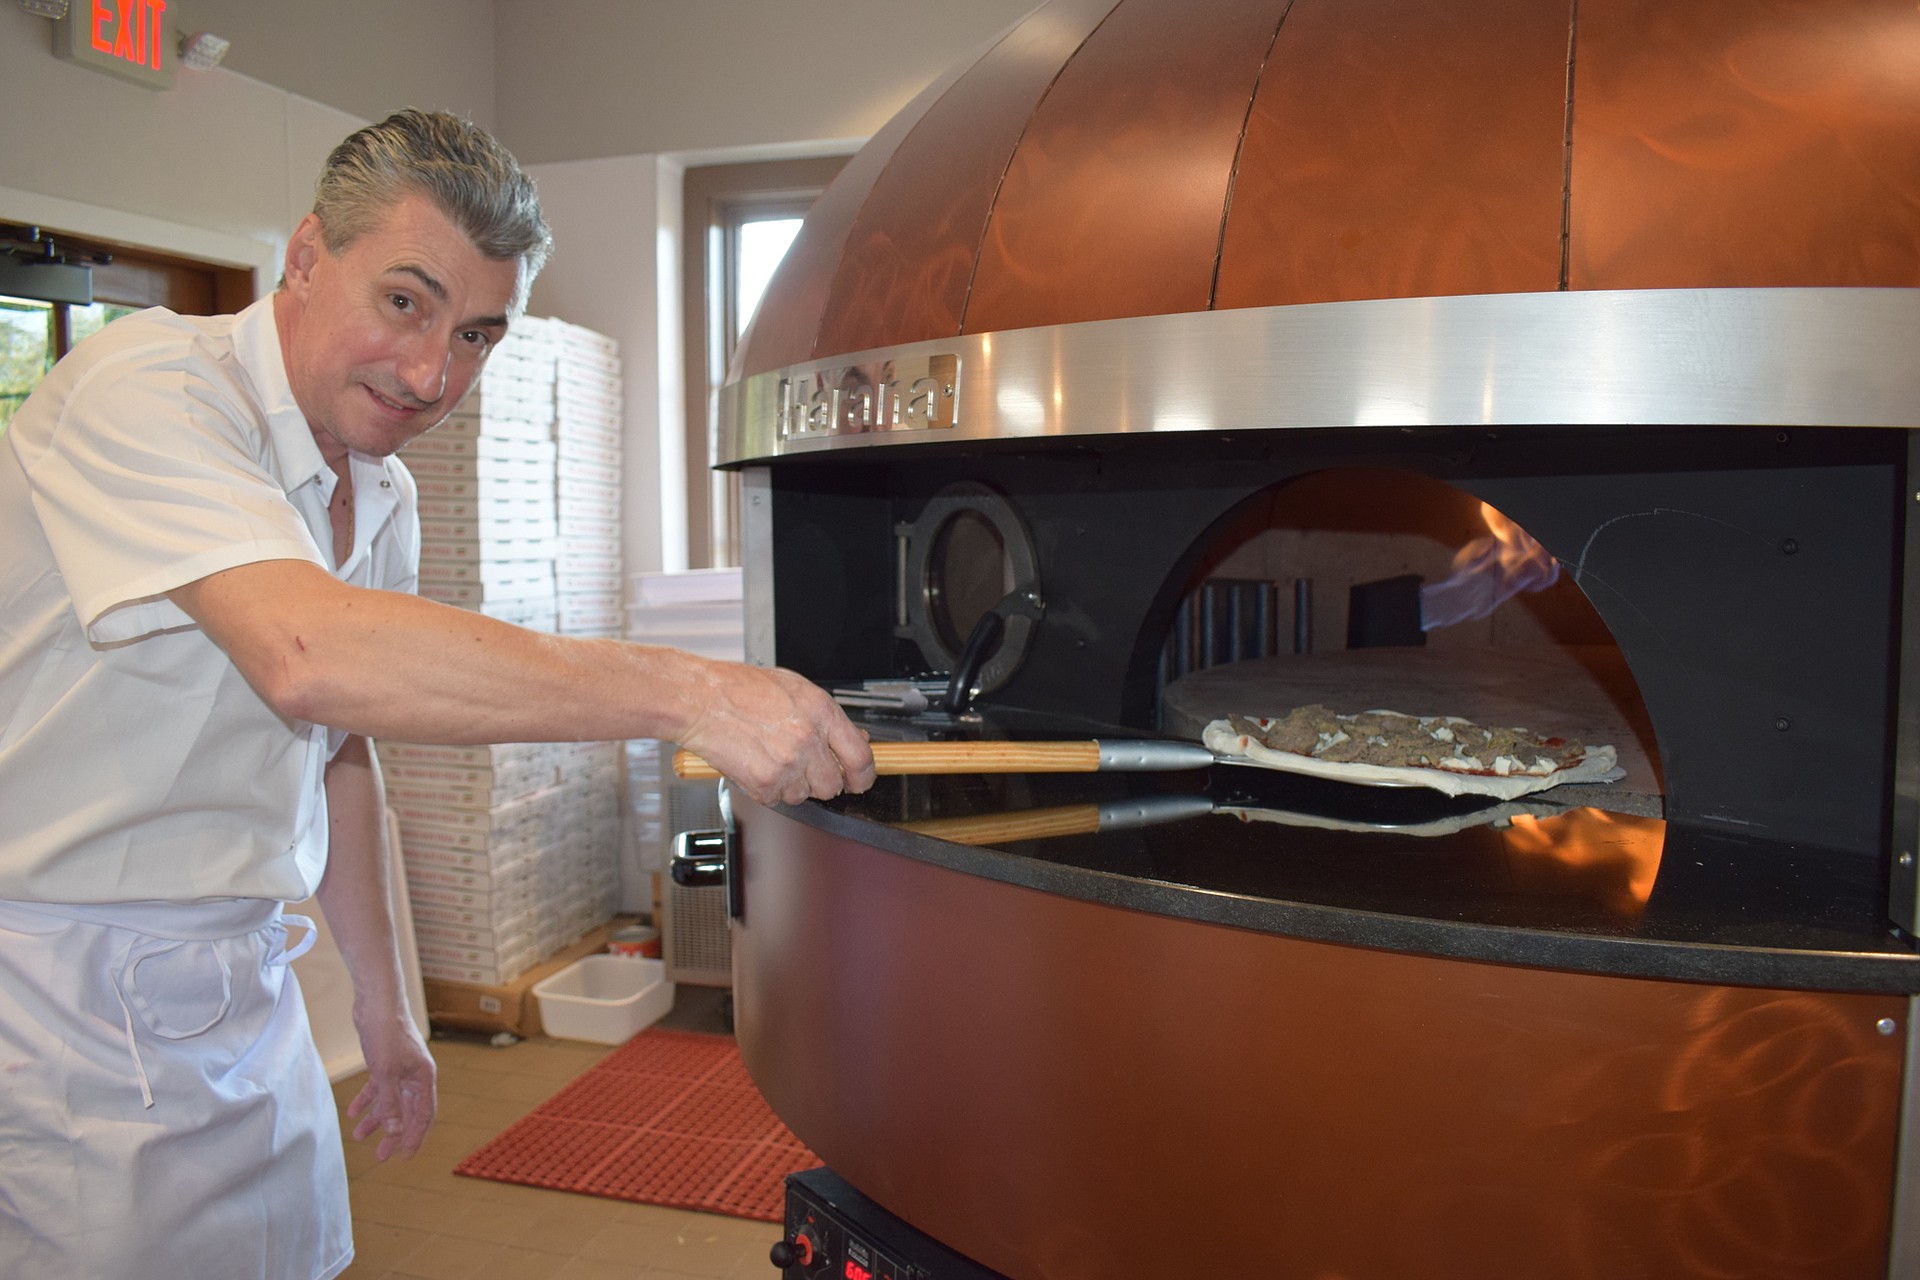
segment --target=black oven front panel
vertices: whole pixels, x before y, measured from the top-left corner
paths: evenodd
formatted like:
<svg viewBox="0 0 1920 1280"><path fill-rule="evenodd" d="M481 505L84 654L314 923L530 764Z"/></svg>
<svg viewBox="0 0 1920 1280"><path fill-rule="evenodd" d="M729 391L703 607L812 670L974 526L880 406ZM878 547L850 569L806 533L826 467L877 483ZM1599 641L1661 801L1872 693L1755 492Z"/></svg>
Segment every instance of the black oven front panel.
<svg viewBox="0 0 1920 1280"><path fill-rule="evenodd" d="M1884 857L1890 825L1896 621L1907 468L1903 433L1825 428L1542 428L1217 432L1028 443L781 462L773 481L774 658L821 682L921 674L931 660L894 624L922 588L898 540L959 485L998 496L1030 545L1035 607L1009 604L1008 644L1022 627L1023 661L981 699L982 710L1012 708L1152 730L1157 724L1162 654L1191 575L1220 538L1296 479L1330 469L1398 469L1439 481L1496 507L1552 552L1607 627L1643 699L1663 764L1665 817L1715 830Z"/></svg>
<svg viewBox="0 0 1920 1280"><path fill-rule="evenodd" d="M828 1169L820 1168L791 1175L787 1181L786 1236L771 1252L784 1280L1007 1280L1004 1276L965 1259L878 1206Z"/></svg>

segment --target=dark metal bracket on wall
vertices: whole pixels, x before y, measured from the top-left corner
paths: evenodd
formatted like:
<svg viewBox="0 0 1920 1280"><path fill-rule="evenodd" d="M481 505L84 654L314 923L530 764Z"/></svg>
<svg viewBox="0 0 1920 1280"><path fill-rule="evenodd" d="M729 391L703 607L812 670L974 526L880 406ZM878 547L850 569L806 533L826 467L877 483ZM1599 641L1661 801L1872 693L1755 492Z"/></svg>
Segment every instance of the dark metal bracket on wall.
<svg viewBox="0 0 1920 1280"><path fill-rule="evenodd" d="M92 303L92 266L111 262L111 256L62 248L53 237L36 226L0 225L0 294L51 303L84 306Z"/></svg>

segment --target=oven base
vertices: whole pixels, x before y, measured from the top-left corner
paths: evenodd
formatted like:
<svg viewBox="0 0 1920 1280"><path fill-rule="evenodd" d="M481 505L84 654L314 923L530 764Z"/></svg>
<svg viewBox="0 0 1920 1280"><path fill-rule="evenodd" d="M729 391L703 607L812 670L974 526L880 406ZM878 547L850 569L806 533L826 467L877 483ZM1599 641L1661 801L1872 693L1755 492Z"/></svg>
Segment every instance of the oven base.
<svg viewBox="0 0 1920 1280"><path fill-rule="evenodd" d="M914 1227L1015 1280L1208 1274L1425 1280L1511 1275L1570 1280L1606 1274L1682 1277L1765 1275L1774 1280L1886 1280L1904 1067L1905 998L1616 977L1317 942L1106 905L1114 879L1035 861L1046 889L964 873L866 843L815 809L773 811L735 798L736 979L742 1057L773 1110L827 1164Z"/></svg>

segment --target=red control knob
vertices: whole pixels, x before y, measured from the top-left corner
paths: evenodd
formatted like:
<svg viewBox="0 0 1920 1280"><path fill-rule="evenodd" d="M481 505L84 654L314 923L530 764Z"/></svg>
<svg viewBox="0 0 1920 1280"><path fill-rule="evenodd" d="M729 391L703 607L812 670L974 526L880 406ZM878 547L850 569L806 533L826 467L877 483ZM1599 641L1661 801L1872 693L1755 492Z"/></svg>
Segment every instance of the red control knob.
<svg viewBox="0 0 1920 1280"><path fill-rule="evenodd" d="M811 1234L803 1228L791 1241L784 1240L772 1245L769 1256L772 1264L783 1269L797 1265L804 1267L812 1265L816 1258L817 1250Z"/></svg>

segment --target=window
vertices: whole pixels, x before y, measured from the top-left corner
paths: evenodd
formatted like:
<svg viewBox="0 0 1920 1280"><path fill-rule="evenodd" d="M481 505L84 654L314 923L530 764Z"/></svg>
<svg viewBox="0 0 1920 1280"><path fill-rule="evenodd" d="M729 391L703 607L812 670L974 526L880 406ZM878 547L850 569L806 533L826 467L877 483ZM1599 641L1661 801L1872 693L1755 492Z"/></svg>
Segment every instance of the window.
<svg viewBox="0 0 1920 1280"><path fill-rule="evenodd" d="M140 308L95 301L89 305L46 302L0 295L0 432L4 431L13 415L56 360L77 343L119 317Z"/></svg>
<svg viewBox="0 0 1920 1280"><path fill-rule="evenodd" d="M728 346L729 361L773 275L801 227L803 218L799 216L751 212L734 227L735 244L728 260L735 280L730 294L732 317Z"/></svg>
<svg viewBox="0 0 1920 1280"><path fill-rule="evenodd" d="M97 259L91 271L93 301L89 306L0 295L0 432L4 430L35 385L63 354L112 320L148 306L164 306L183 314L210 314L241 309L252 299L252 272L72 237L56 231L41 231L40 237L54 241L62 252L77 260ZM32 229L0 225L0 244L29 243Z"/></svg>
<svg viewBox="0 0 1920 1280"><path fill-rule="evenodd" d="M4 429L33 387L52 365L55 355L53 303L0 296L0 432Z"/></svg>
<svg viewBox="0 0 1920 1280"><path fill-rule="evenodd" d="M717 424L717 395L739 340L773 274L799 230L804 215L847 158L831 158L708 166L687 169L684 179L684 307L689 565L698 568L739 563L737 475L713 472Z"/></svg>

